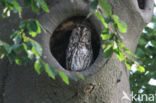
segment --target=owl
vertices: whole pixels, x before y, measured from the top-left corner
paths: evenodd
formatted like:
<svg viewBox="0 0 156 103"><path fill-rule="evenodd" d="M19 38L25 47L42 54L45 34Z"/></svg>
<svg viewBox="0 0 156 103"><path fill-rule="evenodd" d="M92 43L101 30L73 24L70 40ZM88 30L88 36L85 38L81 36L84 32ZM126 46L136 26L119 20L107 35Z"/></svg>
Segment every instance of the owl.
<svg viewBox="0 0 156 103"><path fill-rule="evenodd" d="M89 67L92 61L93 56L93 52L91 42L91 32L89 28L90 27L84 26L79 26L73 29L70 37L68 46L66 52L66 67L68 70L75 71L80 71L84 70L88 67Z"/></svg>

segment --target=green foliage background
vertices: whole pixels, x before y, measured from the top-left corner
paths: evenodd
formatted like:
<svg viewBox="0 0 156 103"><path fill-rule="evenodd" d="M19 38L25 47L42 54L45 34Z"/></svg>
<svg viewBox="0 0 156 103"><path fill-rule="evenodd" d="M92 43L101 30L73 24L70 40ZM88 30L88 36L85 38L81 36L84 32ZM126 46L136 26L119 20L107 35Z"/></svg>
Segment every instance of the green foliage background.
<svg viewBox="0 0 156 103"><path fill-rule="evenodd" d="M146 68L146 72L142 73L138 72L139 71L133 72L132 71L130 77L131 91L132 91L136 94L142 93L140 94L145 94L149 95L150 94L156 94L156 89L156 85L153 85L149 84L149 82L151 79L155 79L156 81L156 16L153 16L153 18L151 22L152 25L153 23L153 27L145 27L144 31L141 36L139 42L139 43L136 50L136 55L140 57L140 63ZM154 102L151 102L150 103L155 103L156 103L156 95L155 95L155 99ZM144 101L140 103L149 103L148 101ZM135 103L139 103L141 102L135 101L132 102Z"/></svg>

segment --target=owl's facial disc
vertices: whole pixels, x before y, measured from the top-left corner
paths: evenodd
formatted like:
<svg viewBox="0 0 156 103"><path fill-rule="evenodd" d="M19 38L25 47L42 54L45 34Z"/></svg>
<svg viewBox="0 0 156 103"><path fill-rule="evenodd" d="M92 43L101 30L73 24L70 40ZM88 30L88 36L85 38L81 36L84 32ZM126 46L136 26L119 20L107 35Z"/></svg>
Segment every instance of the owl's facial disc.
<svg viewBox="0 0 156 103"><path fill-rule="evenodd" d="M89 31L90 30L86 27L85 26L81 26L80 29L80 35L82 36L88 33Z"/></svg>

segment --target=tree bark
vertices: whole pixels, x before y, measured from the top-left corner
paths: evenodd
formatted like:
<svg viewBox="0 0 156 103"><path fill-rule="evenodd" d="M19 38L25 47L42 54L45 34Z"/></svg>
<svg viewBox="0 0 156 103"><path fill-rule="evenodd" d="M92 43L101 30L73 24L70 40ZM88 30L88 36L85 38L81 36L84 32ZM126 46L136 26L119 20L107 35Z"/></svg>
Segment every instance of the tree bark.
<svg viewBox="0 0 156 103"><path fill-rule="evenodd" d="M76 81L70 80L70 84L69 86L62 82L62 80L57 76L55 81L49 78L45 72L41 75L37 75L34 69L32 64L26 67L21 66L21 67L8 63L7 59L1 60L0 63L0 103L131 103L127 100L120 100L123 96L123 91L129 95L130 95L129 76L129 72L125 66L125 64L117 59L114 54L110 59L105 59L103 56L103 51L101 47L97 58L90 68L80 73L85 76L85 80L80 80ZM70 71L65 70L54 57L51 53L49 43L50 43L50 39L53 34L54 30L65 20L71 17L76 16L85 16L91 11L89 8L89 0L76 0L72 3L68 0L54 0L49 2L50 13L46 14L42 13L36 15L30 12L30 10L25 8L23 14L24 19L31 17L32 18L38 18L41 24L45 30L42 34L37 37L37 41L41 44L44 50L43 53L43 59L53 66L57 69L61 69L68 74ZM108 3L111 5L113 14L118 15L121 19L127 23L128 27L128 32L125 34L121 34L123 43L134 53L139 38L144 26L150 21L153 13L153 1L149 0L145 2L145 7L140 9L137 0L108 0ZM11 34L12 30L16 28L20 20L13 14L9 19L4 19L0 18L1 25L0 26L0 39L11 43L9 39L9 34ZM100 21L98 21L96 17L92 16L90 20L96 30L99 36L103 27ZM100 40L101 44L103 42Z"/></svg>

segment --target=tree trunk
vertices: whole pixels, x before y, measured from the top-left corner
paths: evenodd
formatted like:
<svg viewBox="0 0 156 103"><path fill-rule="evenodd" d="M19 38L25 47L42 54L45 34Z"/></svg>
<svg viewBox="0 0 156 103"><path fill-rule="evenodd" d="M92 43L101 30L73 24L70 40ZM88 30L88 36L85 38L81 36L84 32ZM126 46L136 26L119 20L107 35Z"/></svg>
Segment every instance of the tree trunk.
<svg viewBox="0 0 156 103"><path fill-rule="evenodd" d="M123 96L123 91L129 95L130 95L129 76L129 72L125 66L125 64L117 59L114 54L110 59L104 59L102 47L100 48L96 58L91 66L84 71L80 72L81 74L85 76L85 80L80 80L76 81L70 80L70 84L69 86L62 82L62 80L57 76L55 81L49 78L45 72L41 75L37 75L34 69L32 64L26 67L20 67L13 64L9 64L8 60L6 59L0 61L0 103L129 103L131 102L125 99L121 99ZM91 11L89 8L89 0L74 0L73 3L68 0L53 0L49 2L50 13L46 14L43 13L35 15L25 8L23 14L24 19L31 17L32 18L38 18L42 26L45 30L42 34L38 36L37 40L42 46L44 50L43 55L43 59L56 68L65 71L67 74L71 71L68 71L62 66L51 52L53 48L51 48L51 41L54 41L56 39L51 39L57 27L62 23L72 17L80 17L85 16ZM139 38L144 26L149 22L152 16L153 10L153 0L142 0L147 2L141 3L139 2L140 0L108 0L108 3L111 5L113 14L118 15L121 19L127 23L128 27L128 33L121 35L123 36L122 40L125 45L134 53ZM0 39L9 42L9 35L15 27L16 29L20 20L13 14L9 19L4 19L0 18L1 25L0 26ZM100 21L99 22L94 15L90 17L89 21L97 33L92 35L99 35L103 27ZM100 39L100 45L102 42Z"/></svg>

